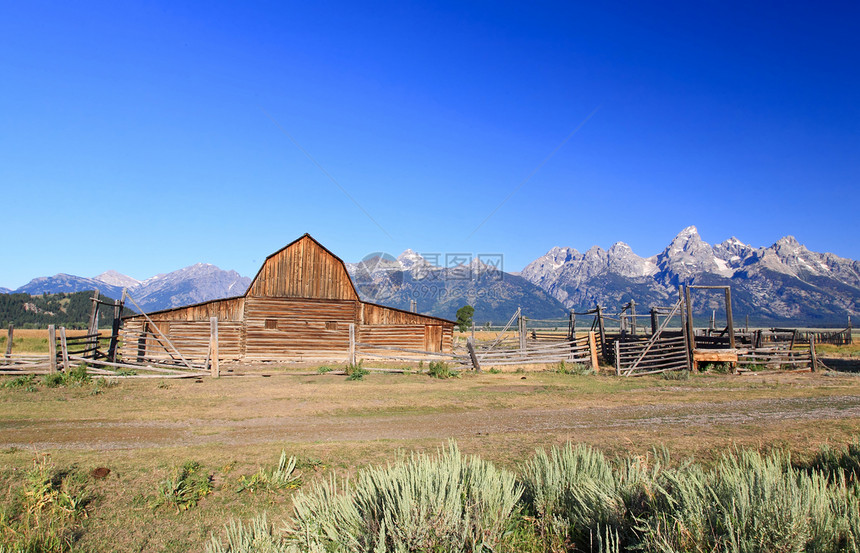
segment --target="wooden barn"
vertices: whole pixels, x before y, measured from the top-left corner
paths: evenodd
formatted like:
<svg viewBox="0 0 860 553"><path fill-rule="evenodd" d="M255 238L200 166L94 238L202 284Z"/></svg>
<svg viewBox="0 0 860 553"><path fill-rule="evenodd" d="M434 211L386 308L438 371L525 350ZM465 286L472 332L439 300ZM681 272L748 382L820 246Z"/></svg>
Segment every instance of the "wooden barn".
<svg viewBox="0 0 860 553"><path fill-rule="evenodd" d="M185 358L200 360L205 359L209 350L210 318L217 317L219 358L243 360L346 360L349 350L349 327L354 324L355 341L366 344L439 352L452 352L454 322L448 320L361 301L343 262L307 233L267 258L244 295L150 313L149 321L142 315L126 317L123 321L123 357L127 359L156 357L167 352L158 334L165 335Z"/></svg>

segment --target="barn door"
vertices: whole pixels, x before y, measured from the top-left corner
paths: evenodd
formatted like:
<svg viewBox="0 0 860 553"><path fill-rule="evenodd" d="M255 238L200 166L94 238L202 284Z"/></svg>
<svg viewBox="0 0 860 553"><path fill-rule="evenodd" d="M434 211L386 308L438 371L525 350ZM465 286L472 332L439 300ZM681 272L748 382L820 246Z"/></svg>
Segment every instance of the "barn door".
<svg viewBox="0 0 860 553"><path fill-rule="evenodd" d="M442 327L439 325L425 325L424 340L424 351L430 351L437 352L441 351L442 341Z"/></svg>

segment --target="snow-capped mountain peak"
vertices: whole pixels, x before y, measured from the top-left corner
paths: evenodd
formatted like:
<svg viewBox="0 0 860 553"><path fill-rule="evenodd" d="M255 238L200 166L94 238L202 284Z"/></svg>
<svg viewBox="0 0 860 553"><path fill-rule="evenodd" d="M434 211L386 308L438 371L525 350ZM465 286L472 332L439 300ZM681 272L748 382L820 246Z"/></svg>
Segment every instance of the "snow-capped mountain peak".
<svg viewBox="0 0 860 553"><path fill-rule="evenodd" d="M416 265L425 265L428 263L425 258L413 250L411 249L406 249L396 258L404 270L409 270Z"/></svg>
<svg viewBox="0 0 860 553"><path fill-rule="evenodd" d="M141 283L141 281L129 276L113 270L109 270L93 277L93 279L104 283L113 286L128 288L131 288Z"/></svg>

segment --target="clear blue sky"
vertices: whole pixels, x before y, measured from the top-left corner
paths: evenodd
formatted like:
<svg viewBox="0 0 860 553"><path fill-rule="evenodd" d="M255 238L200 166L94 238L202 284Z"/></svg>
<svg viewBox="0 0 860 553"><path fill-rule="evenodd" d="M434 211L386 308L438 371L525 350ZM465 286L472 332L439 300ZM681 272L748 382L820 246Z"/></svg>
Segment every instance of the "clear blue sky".
<svg viewBox="0 0 860 553"><path fill-rule="evenodd" d="M857 235L860 171L860 3L683 2L658 4L547 3L163 2L26 2L5 2L0 9L0 201L4 226L0 286L16 288L33 277L65 272L89 277L111 268L140 279L202 261L253 276L265 256L307 231L348 262L375 251L504 253L506 270L518 270L553 246L606 247L621 239L642 256L657 254L682 227L695 224L705 240L715 244L732 235L759 247L790 233L812 249L860 259ZM379 224L372 222L284 133L289 133ZM585 124L541 167L541 163L586 119ZM473 230L514 190L513 195L470 237Z"/></svg>

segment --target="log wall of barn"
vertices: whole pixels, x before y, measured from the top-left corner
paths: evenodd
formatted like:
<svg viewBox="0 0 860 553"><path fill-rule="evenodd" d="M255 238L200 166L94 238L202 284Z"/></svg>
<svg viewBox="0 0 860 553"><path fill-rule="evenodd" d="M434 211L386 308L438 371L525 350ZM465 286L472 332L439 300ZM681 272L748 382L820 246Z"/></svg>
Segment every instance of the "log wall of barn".
<svg viewBox="0 0 860 553"><path fill-rule="evenodd" d="M245 318L246 332L245 359L259 359L346 358L349 346L349 324L355 322L357 302L353 301L247 297Z"/></svg>
<svg viewBox="0 0 860 553"><path fill-rule="evenodd" d="M166 336L177 350L189 361L204 361L208 353L210 336L210 321L154 321L160 332ZM173 352L156 333L145 319L125 320L121 333L121 345L119 351L123 359L136 360L140 358L169 359ZM242 355L242 344L244 329L242 322L227 321L218 323L219 359L240 359ZM140 335L145 326L147 335Z"/></svg>

